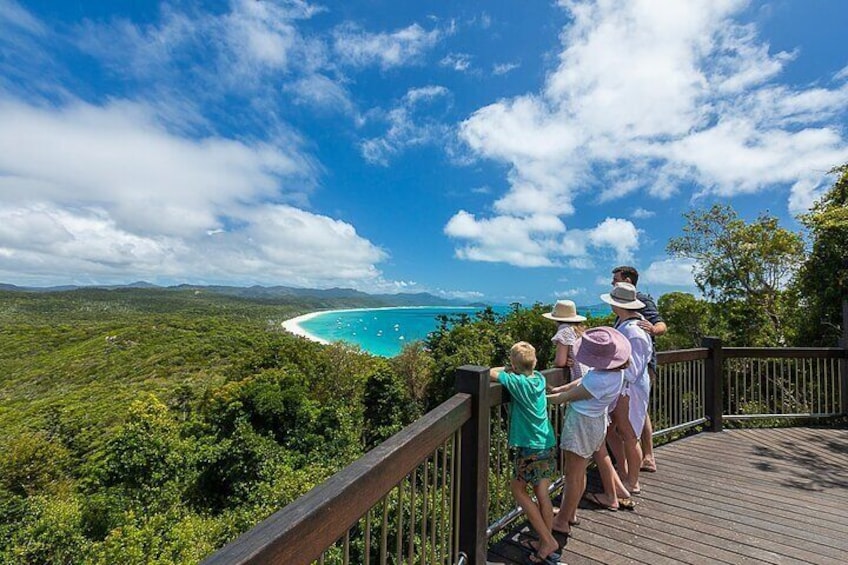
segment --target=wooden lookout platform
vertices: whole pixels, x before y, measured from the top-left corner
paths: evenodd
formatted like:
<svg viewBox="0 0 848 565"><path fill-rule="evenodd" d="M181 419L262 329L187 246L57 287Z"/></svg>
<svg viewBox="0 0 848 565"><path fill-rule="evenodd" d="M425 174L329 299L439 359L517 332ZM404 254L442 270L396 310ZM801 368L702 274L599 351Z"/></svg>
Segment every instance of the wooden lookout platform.
<svg viewBox="0 0 848 565"><path fill-rule="evenodd" d="M642 473L643 494L636 498L638 504L634 512L582 508L578 512L581 523L574 528L560 562L572 564L625 563L664 564L691 563L793 563L848 564L848 429L800 428L775 429L737 429L714 433L703 433L657 448L658 473ZM527 526L522 524L489 550L488 563L525 563L529 554L517 544L518 535L527 535ZM599 486L590 482L589 491Z"/></svg>

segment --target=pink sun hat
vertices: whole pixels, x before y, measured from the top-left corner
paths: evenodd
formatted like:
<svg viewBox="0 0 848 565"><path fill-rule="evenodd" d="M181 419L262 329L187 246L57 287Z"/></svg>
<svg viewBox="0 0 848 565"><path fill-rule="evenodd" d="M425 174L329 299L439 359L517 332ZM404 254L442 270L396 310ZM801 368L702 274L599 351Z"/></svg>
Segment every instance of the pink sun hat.
<svg viewBox="0 0 848 565"><path fill-rule="evenodd" d="M614 328L602 326L586 330L574 346L575 350L574 359L578 362L593 368L602 369L610 369L621 366L631 358L631 345L627 337Z"/></svg>

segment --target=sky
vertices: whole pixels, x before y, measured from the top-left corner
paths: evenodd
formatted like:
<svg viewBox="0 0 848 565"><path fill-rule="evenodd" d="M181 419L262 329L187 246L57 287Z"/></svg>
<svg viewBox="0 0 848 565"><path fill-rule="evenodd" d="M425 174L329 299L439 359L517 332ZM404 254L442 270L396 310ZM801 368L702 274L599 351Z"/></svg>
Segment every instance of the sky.
<svg viewBox="0 0 848 565"><path fill-rule="evenodd" d="M669 256L665 245L682 231L685 212L719 203L732 205L746 221L768 212L793 232L802 230L795 218L835 181L828 171L848 161L848 44L844 39L848 2L837 0L609 0L412 2L357 0L319 2L258 0L152 2L0 0L0 282L29 286L120 284L135 282L354 288L371 293L423 292L470 301L544 303L567 298L588 306L609 289L611 268L622 263L637 266L641 287L656 296L673 291L695 292L690 261Z"/></svg>

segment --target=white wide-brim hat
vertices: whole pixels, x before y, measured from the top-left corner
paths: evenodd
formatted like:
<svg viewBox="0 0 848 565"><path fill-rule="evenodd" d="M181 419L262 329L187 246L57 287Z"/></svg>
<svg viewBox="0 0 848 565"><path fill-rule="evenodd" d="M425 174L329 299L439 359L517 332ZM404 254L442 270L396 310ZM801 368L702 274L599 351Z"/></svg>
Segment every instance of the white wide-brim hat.
<svg viewBox="0 0 848 565"><path fill-rule="evenodd" d="M633 310L638 310L645 307L644 303L637 299L636 289L634 285L624 282L620 282L615 284L611 292L600 296L601 300L608 304L624 309Z"/></svg>
<svg viewBox="0 0 848 565"><path fill-rule="evenodd" d="M574 349L574 360L595 369L612 369L620 366L630 359L632 350L630 342L626 336L611 327L602 326L589 329L584 332L580 339L575 342Z"/></svg>
<svg viewBox="0 0 848 565"><path fill-rule="evenodd" d="M577 314L575 302L568 300L558 300L550 313L543 313L542 316L548 319L560 322L581 322L588 319L584 316Z"/></svg>

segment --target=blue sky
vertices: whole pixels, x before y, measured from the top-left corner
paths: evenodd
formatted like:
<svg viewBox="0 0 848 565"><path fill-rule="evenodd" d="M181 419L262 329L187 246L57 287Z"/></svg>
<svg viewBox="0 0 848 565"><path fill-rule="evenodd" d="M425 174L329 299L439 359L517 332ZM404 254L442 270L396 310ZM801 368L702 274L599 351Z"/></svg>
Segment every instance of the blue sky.
<svg viewBox="0 0 848 565"><path fill-rule="evenodd" d="M36 286L133 282L351 287L370 292L420 292L501 303L571 299L591 305L608 286L613 265L635 264L648 291L692 290L691 265L664 252L668 239L680 233L685 211L725 201L750 220L766 210L792 230L800 229L794 218L834 181L826 172L847 161L848 51L844 38L848 4L839 0L752 2L724 0L505 2L287 1L173 2L73 2L0 0L0 282Z"/></svg>

